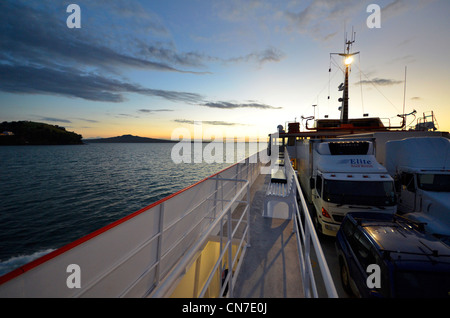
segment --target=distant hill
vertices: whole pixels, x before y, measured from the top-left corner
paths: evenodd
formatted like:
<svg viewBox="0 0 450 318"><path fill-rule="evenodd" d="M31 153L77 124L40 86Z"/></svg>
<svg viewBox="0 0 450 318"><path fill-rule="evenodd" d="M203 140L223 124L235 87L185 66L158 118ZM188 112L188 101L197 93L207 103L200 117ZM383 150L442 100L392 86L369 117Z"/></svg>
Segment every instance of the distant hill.
<svg viewBox="0 0 450 318"><path fill-rule="evenodd" d="M128 134L129 135L124 135L120 136L107 138L91 139L84 139L83 141L86 143L172 143L177 141L161 139L150 138L144 137L135 136Z"/></svg>
<svg viewBox="0 0 450 318"><path fill-rule="evenodd" d="M82 144L82 136L74 132L65 131L66 129L57 125L51 125L43 123L27 121L7 122L5 121L0 124L0 145L63 145Z"/></svg>

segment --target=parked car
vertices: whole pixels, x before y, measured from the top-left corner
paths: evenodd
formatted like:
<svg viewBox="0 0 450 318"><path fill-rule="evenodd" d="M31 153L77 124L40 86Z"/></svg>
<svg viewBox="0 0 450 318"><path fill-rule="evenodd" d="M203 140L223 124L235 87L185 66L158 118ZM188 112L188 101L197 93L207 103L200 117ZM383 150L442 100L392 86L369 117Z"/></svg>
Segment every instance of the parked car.
<svg viewBox="0 0 450 318"><path fill-rule="evenodd" d="M437 238L425 232L423 224L412 221L398 215L362 212L349 212L344 219L336 237L336 247L340 266L341 278L344 290L349 294L364 298L369 297L402 297L412 298L419 297L430 298L445 297L450 298L450 247Z"/></svg>

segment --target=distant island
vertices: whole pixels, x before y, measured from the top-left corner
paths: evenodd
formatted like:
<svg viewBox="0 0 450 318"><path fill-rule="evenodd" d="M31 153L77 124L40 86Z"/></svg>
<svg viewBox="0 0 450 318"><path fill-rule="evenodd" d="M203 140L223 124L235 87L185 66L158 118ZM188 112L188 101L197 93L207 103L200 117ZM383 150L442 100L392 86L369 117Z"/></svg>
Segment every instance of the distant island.
<svg viewBox="0 0 450 318"><path fill-rule="evenodd" d="M106 138L90 139L83 139L83 142L88 143L173 143L178 141L176 141L161 139L150 138L144 137L134 136L130 134L126 134L128 135L124 135L115 137Z"/></svg>
<svg viewBox="0 0 450 318"><path fill-rule="evenodd" d="M66 128L56 125L51 125L43 123L27 121L7 122L5 121L0 124L0 145L68 145L83 144L82 139L82 135L72 132L66 131Z"/></svg>

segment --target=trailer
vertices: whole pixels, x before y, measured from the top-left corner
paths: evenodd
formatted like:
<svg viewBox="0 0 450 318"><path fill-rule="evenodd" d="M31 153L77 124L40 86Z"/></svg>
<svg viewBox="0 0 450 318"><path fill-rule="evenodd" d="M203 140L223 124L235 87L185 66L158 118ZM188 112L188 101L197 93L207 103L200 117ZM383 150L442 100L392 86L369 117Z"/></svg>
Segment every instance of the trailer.
<svg viewBox="0 0 450 318"><path fill-rule="evenodd" d="M407 138L419 138L426 137L433 138L431 137L442 138L449 138L449 133L440 131L429 131L407 130L397 130L395 131L377 131L373 132L361 133L354 134L341 136L341 138L350 138L354 139L363 138L363 139L372 138L375 150L375 156L377 161L382 165L386 166L386 143L389 141L406 139Z"/></svg>

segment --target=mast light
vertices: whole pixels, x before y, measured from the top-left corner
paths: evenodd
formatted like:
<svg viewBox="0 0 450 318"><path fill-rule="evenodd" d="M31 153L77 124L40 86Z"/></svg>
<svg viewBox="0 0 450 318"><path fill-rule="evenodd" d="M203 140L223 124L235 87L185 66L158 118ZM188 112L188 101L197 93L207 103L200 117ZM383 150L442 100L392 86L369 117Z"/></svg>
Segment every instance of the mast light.
<svg viewBox="0 0 450 318"><path fill-rule="evenodd" d="M344 61L345 66L346 65L350 65L353 61L353 56L350 55L349 57L348 55Z"/></svg>

